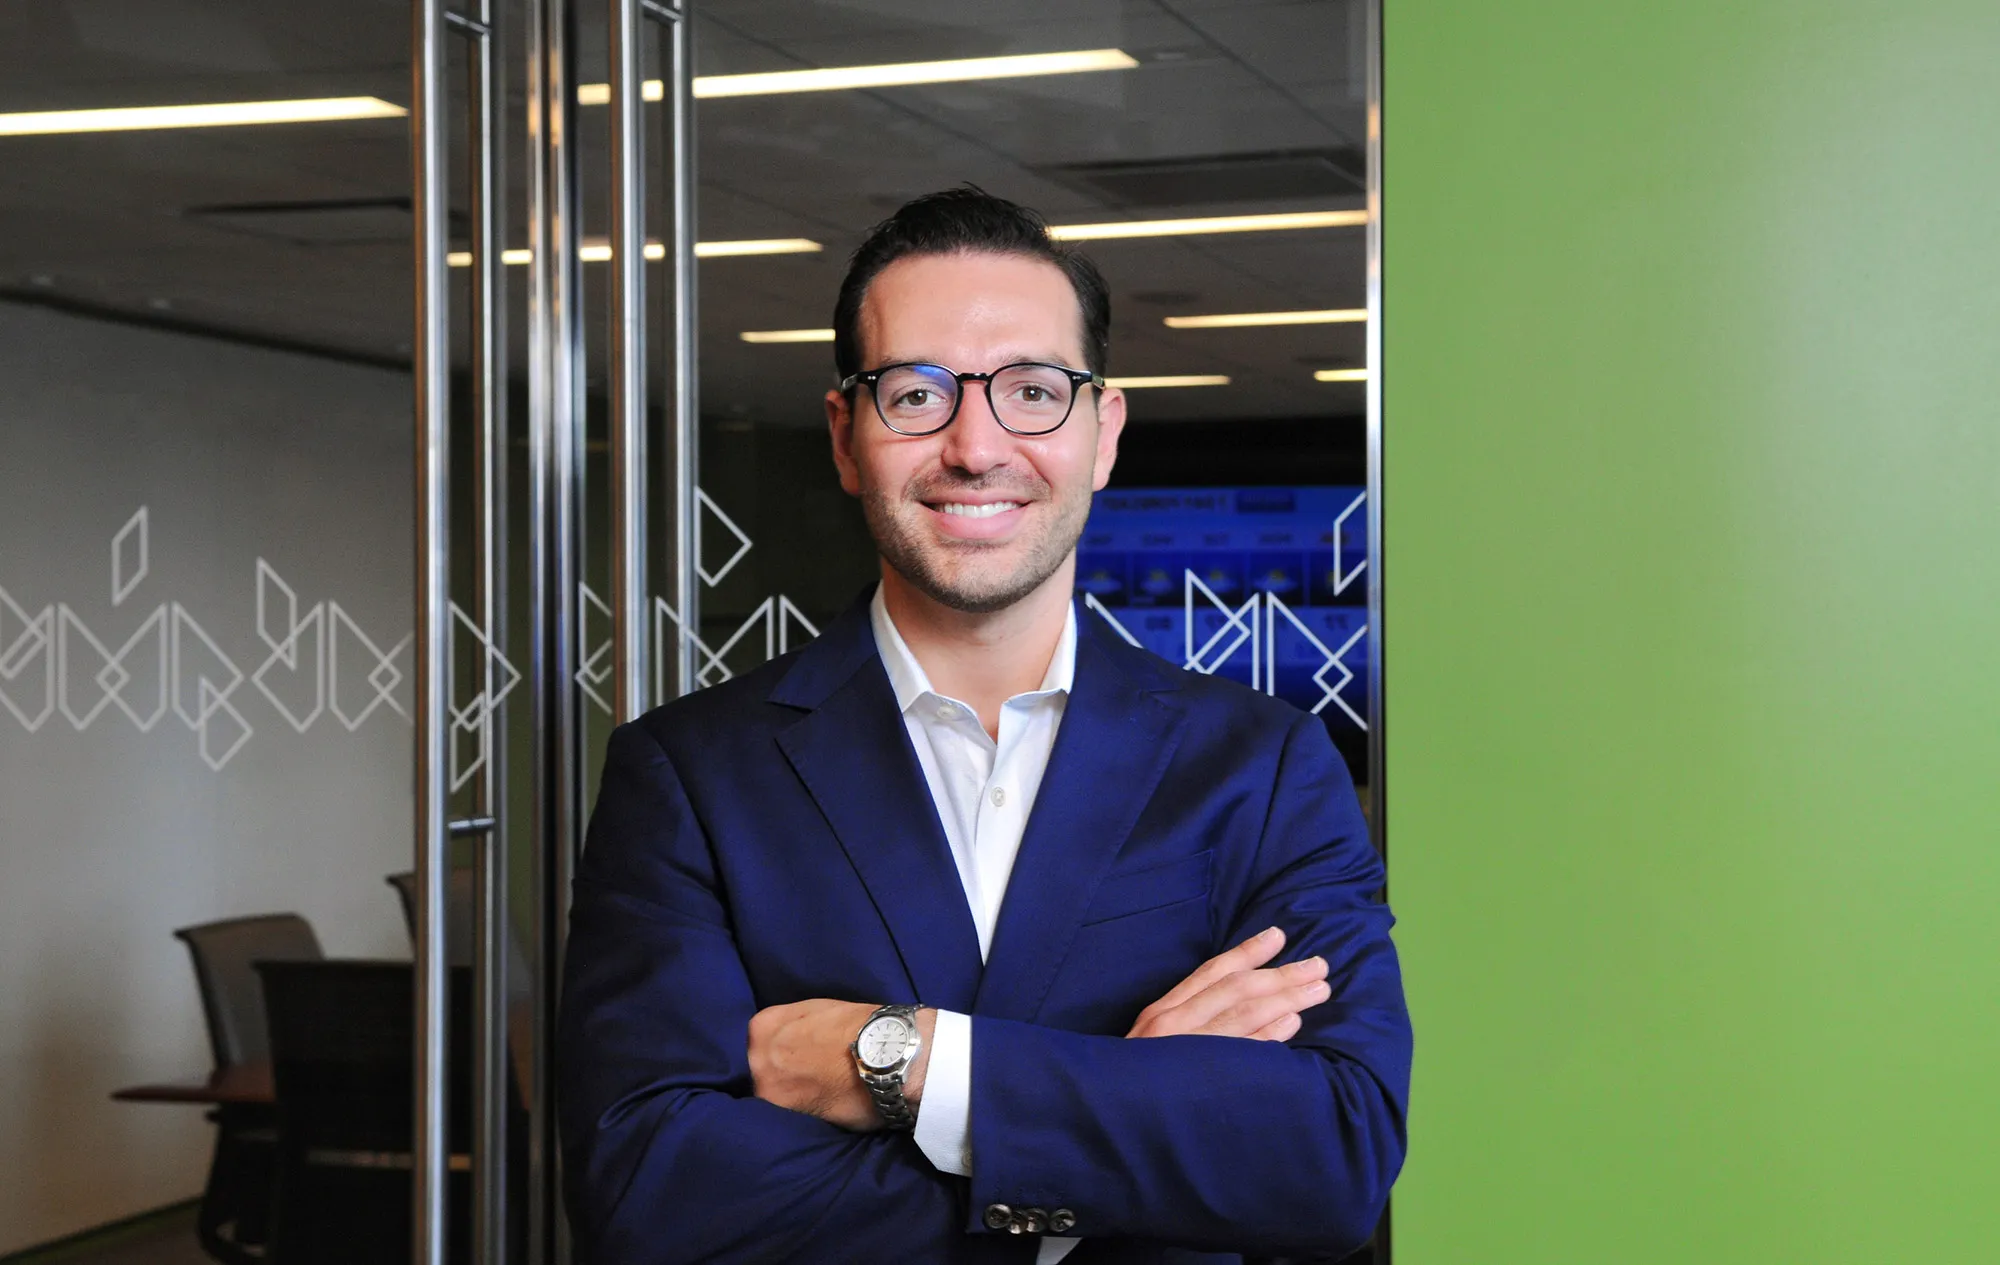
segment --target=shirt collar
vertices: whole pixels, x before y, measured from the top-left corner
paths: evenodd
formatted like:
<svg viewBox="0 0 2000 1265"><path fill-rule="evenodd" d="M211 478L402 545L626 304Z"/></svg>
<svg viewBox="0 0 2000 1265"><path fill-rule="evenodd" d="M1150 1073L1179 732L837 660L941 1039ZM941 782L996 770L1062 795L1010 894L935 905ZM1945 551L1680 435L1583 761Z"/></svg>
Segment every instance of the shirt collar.
<svg viewBox="0 0 2000 1265"><path fill-rule="evenodd" d="M876 642L901 713L907 713L913 704L927 695L938 697L922 667L896 628L887 610L882 588L879 584L870 604L870 618ZM1015 697L1028 698L1056 693L1069 694L1074 686L1077 634L1075 610L1072 603L1067 609L1064 628L1040 687L1030 694Z"/></svg>

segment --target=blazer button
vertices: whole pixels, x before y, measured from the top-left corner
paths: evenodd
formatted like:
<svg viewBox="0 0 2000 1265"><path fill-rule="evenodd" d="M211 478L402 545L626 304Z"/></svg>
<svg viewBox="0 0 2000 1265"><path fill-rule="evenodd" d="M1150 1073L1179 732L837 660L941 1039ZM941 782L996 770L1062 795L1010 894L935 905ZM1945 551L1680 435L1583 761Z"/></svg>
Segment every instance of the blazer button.
<svg viewBox="0 0 2000 1265"><path fill-rule="evenodd" d="M1033 1207L1017 1210L1016 1219L1023 1232L1034 1234L1042 1234L1050 1227L1046 1210Z"/></svg>
<svg viewBox="0 0 2000 1265"><path fill-rule="evenodd" d="M1058 1208L1048 1216L1048 1227L1051 1232L1060 1235L1069 1233L1076 1226L1076 1217L1072 1210L1064 1208Z"/></svg>
<svg viewBox="0 0 2000 1265"><path fill-rule="evenodd" d="M984 1210L983 1219L987 1228L996 1231L1011 1228L1014 1217L1013 1210L1005 1204L996 1203L990 1205Z"/></svg>

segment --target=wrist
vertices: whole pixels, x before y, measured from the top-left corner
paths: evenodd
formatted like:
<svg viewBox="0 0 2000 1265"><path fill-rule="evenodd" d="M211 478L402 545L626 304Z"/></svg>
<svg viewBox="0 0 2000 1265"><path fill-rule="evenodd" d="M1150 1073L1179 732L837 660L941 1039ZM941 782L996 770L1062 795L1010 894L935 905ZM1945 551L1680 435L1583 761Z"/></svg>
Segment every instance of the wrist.
<svg viewBox="0 0 2000 1265"><path fill-rule="evenodd" d="M905 1097L913 1110L920 1109L927 1071L933 1048L937 1013L934 1008L921 1008L915 1018L922 1045L906 1073L904 1091Z"/></svg>

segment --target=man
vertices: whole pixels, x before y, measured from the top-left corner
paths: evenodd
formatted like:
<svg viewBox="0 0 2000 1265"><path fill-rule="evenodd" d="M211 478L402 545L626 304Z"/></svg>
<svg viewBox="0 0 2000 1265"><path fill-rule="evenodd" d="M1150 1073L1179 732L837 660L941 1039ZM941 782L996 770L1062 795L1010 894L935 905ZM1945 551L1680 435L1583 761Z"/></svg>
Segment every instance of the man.
<svg viewBox="0 0 2000 1265"><path fill-rule="evenodd" d="M1179 670L1125 642L1072 604L1076 542L1118 451L1125 400L1104 382L1110 307L1102 277L1024 209L969 187L915 200L878 228L856 254L835 310L839 387L826 397L834 461L882 553L881 584L807 647L616 730L575 888L557 1060L571 1221L583 1258L600 1265L683 1262L1185 1262L1345 1254L1372 1232L1402 1158L1411 1038L1376 860L1347 774L1318 720L1240 686Z"/></svg>

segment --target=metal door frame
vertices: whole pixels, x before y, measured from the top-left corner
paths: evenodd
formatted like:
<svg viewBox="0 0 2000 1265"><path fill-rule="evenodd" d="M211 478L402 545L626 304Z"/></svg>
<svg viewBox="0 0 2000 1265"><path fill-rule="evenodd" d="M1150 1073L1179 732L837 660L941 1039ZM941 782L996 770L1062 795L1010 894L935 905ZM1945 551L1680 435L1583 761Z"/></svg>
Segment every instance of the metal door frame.
<svg viewBox="0 0 2000 1265"><path fill-rule="evenodd" d="M506 616L505 297L502 272L502 90L498 0L469 0L464 12L441 0L412 0L412 157L416 294L415 364L416 518L415 1106L413 1262L440 1265L446 1260L448 948L445 923L452 837L475 836L476 997L473 1261L505 1265L507 1253L508 986L505 773L490 653L480 679L483 752L470 816L448 819L452 782L451 390L449 37L465 36L471 52L465 118L470 157L473 458L478 471L473 604L482 638L497 650ZM524 0L528 173L528 686L533 706L531 857L533 1036L528 1080L527 1265L560 1265L570 1254L562 1210L552 1053L571 880L583 833L585 755L579 692L586 359L583 316L581 186L575 129L577 12L572 0ZM689 692L696 681L696 382L691 0L611 0L614 224L612 447L614 719L625 723L665 696ZM648 572L649 398L646 288L647 150L640 31L655 24L668 77L665 166L672 274L665 366L671 366L671 429L664 439L671 539L662 597L654 597ZM670 679L650 682L647 632L657 602L681 629L677 647L657 647Z"/></svg>

